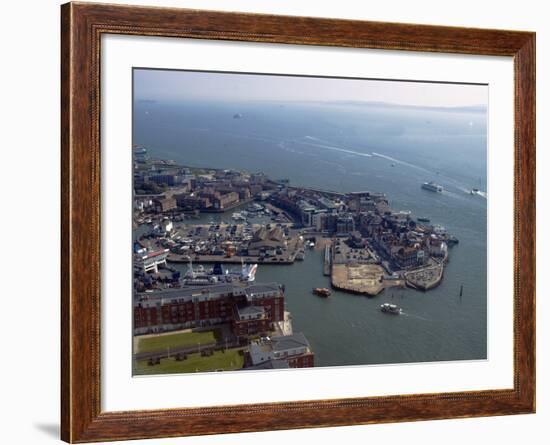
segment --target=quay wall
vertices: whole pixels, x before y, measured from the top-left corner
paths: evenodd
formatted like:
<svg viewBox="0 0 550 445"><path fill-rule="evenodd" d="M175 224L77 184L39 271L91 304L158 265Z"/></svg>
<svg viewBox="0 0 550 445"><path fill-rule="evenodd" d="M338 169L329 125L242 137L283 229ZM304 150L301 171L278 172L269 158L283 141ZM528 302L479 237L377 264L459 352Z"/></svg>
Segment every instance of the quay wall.
<svg viewBox="0 0 550 445"><path fill-rule="evenodd" d="M192 258L193 263L213 263L236 264L241 264L241 262L248 264L279 265L277 264L286 265L293 264L295 260L294 259L281 259L277 257L271 257L263 261L258 257L248 257L234 256L230 257L211 255L203 255L198 257L194 256ZM167 263L189 263L189 257L170 254L167 259Z"/></svg>
<svg viewBox="0 0 550 445"><path fill-rule="evenodd" d="M405 282L408 287L418 290L423 291L427 291L436 287L440 285L443 279L444 273L444 266L440 264L439 268L439 272L436 278L428 282L422 283L408 278L407 273L404 274ZM427 270L433 268L433 266L426 268L420 269L413 272L422 272L423 270Z"/></svg>
<svg viewBox="0 0 550 445"><path fill-rule="evenodd" d="M331 274L331 262L332 264L331 257L331 246L326 244L325 248L323 260L323 275L328 276L332 275Z"/></svg>

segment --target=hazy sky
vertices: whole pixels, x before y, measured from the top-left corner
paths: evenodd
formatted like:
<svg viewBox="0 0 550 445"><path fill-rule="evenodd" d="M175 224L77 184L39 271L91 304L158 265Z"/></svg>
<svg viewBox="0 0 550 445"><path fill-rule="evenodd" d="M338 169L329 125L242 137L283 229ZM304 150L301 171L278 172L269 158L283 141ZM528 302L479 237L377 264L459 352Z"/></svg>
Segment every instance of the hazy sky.
<svg viewBox="0 0 550 445"><path fill-rule="evenodd" d="M163 100L199 99L228 101L237 100L330 101L339 100L372 101L406 105L451 107L477 105L487 105L488 87L484 85L470 85L353 79L344 79L244 74L135 69L134 74L134 90L136 99Z"/></svg>

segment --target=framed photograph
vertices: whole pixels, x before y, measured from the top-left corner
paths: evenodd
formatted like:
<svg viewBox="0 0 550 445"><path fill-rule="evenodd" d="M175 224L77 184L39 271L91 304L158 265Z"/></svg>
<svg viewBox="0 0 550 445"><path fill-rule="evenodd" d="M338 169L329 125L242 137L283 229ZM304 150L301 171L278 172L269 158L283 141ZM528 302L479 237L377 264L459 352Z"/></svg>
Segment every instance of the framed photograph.
<svg viewBox="0 0 550 445"><path fill-rule="evenodd" d="M528 413L535 410L535 34L524 32L96 4L69 3L62 6L62 301L62 439L70 443Z"/></svg>

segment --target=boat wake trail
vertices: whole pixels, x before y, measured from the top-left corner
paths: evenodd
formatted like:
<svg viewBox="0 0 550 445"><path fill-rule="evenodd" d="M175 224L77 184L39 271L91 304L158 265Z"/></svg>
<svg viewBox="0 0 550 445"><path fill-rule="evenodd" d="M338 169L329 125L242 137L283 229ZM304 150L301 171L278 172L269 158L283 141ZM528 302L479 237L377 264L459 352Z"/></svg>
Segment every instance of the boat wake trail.
<svg viewBox="0 0 550 445"><path fill-rule="evenodd" d="M473 191L463 186L457 186L458 189L466 194L470 195L474 195L479 196L485 199L487 199L487 192L479 191Z"/></svg>
<svg viewBox="0 0 550 445"><path fill-rule="evenodd" d="M395 164L397 164L411 168L433 177L437 174L445 188L445 192L447 196L457 199L465 199L463 194L471 194L471 189L459 181L453 178L417 164L410 163L378 152L364 153L353 150L346 147L331 145L331 142L309 135L300 138L292 141L295 143L325 149L362 157L376 157L390 161ZM487 192L478 191L473 193L483 198L487 199ZM454 193L448 188L455 189ZM463 193L456 193L457 190Z"/></svg>
<svg viewBox="0 0 550 445"><path fill-rule="evenodd" d="M477 195L483 197L485 199L487 199L487 192L479 191L478 190Z"/></svg>
<svg viewBox="0 0 550 445"><path fill-rule="evenodd" d="M444 193L448 196L455 198L463 199L464 197L460 194L449 191L449 185L466 194L471 194L471 189L469 189L464 184L449 176L441 174L437 171L430 170L421 166L409 163L380 153L372 152L373 156L385 159L397 164L403 165L431 175L438 175L438 182L444 185ZM476 194L487 199L487 193L479 191L474 194Z"/></svg>
<svg viewBox="0 0 550 445"><path fill-rule="evenodd" d="M417 315L411 314L405 312L401 312L401 315L404 316L421 320L425 321L429 321L429 320L423 317Z"/></svg>
<svg viewBox="0 0 550 445"><path fill-rule="evenodd" d="M393 162L394 163L406 166L425 172L432 174L434 173L423 167L403 161L400 160L386 155L374 152L372 152L372 156L381 158L386 159Z"/></svg>
<svg viewBox="0 0 550 445"><path fill-rule="evenodd" d="M306 139L309 141L299 140L294 141L297 143L325 149L349 154L364 157L372 157L372 155L368 153L364 153L337 146L329 145L331 143L317 138L310 136L306 136L302 139Z"/></svg>

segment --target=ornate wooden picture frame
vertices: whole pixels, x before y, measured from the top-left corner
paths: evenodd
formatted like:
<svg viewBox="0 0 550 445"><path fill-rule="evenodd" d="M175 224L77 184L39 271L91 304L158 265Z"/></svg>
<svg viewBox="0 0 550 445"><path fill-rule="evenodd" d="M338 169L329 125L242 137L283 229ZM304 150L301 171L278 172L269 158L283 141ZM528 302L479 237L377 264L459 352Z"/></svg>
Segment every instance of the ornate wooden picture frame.
<svg viewBox="0 0 550 445"><path fill-rule="evenodd" d="M62 6L61 89L61 170L62 228L61 324L62 338L61 363L61 436L68 443L303 428L434 419L533 413L535 409L535 33L526 32L460 28L312 18L94 4L69 3ZM513 56L515 75L515 133L514 249L514 274L514 389L289 402L123 412L102 412L100 400L100 310L101 304L100 281L100 76L101 36L105 34L117 34L255 42L504 56Z"/></svg>

